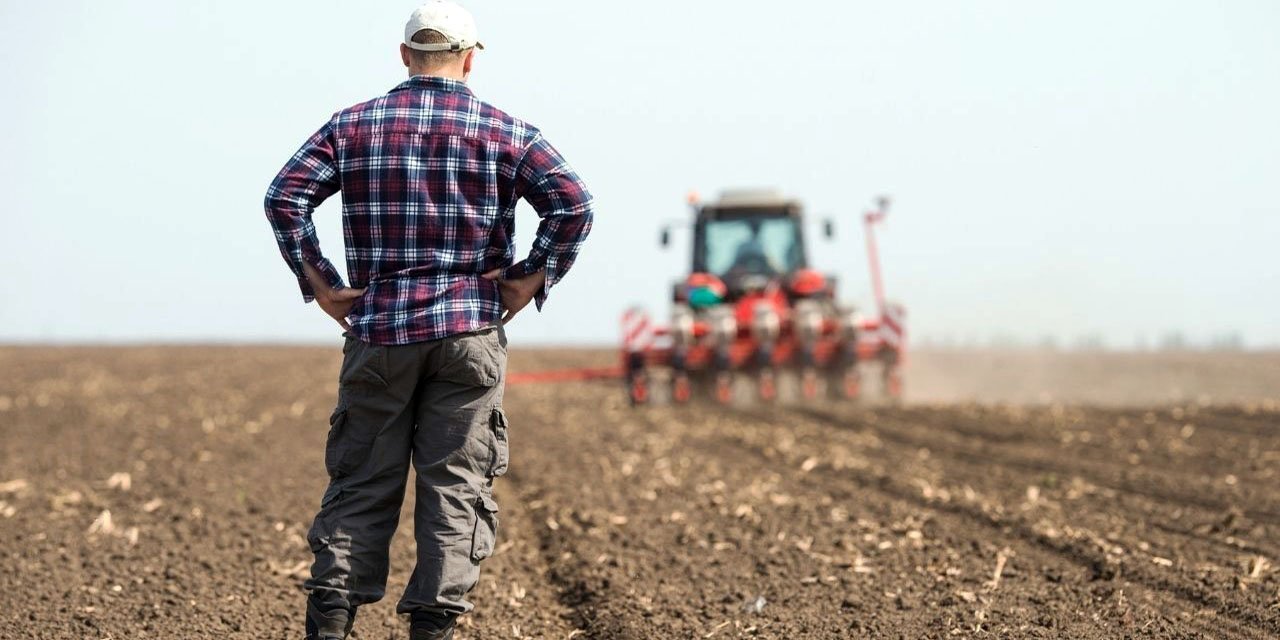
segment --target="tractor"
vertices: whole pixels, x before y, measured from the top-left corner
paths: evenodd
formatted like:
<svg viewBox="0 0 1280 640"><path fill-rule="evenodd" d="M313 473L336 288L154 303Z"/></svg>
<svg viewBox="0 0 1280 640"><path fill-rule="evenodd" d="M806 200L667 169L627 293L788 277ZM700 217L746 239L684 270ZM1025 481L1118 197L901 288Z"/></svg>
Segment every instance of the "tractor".
<svg viewBox="0 0 1280 640"><path fill-rule="evenodd" d="M670 400L676 404L707 396L724 405L733 402L739 375L750 378L756 398L767 403L779 397L779 375L785 373L797 382L798 396L807 402L824 397L847 400L858 399L862 388L861 364L879 364L883 393L893 400L901 397L905 339L903 307L885 302L872 227L885 218L889 201L883 198L863 216L877 315L869 317L836 299L837 277L811 267L805 240L805 219L801 203L772 191L736 190L723 193L718 200L704 203L691 194L688 202L692 213L692 256L689 276L672 285L670 324L657 326L642 309L630 308L622 318L622 369L632 405L650 403L656 383L670 384ZM672 226L661 229L660 244L665 248L671 244ZM829 218L821 224L824 237L834 238L834 223ZM654 376L656 368L669 369L669 376Z"/></svg>

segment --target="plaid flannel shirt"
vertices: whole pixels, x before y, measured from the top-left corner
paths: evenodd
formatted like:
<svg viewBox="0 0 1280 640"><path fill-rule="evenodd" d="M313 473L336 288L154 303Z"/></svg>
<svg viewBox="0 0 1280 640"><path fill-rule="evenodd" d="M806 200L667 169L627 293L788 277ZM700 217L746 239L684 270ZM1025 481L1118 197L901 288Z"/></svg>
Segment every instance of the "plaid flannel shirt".
<svg viewBox="0 0 1280 640"><path fill-rule="evenodd" d="M295 153L268 188L264 205L282 254L296 276L305 302L315 295L303 271L304 261L317 268L334 288L343 287L342 277L320 251L311 214L331 194L342 191L347 270L353 288L368 287L349 315L352 335L372 344L404 344L435 339L498 323L502 312L497 283L480 278L482 273L501 267L507 279L545 270L545 284L534 298L540 311L550 290L571 267L592 223L591 197L582 181L537 129L477 99L462 81L416 75L380 97L338 112ZM521 197L531 204L541 220L528 257L513 264L514 208Z"/></svg>

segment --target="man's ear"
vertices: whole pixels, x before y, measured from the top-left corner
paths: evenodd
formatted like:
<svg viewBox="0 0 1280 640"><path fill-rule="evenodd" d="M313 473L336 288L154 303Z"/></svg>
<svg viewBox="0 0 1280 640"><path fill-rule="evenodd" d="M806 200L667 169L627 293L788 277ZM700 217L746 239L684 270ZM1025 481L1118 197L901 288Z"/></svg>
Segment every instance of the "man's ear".
<svg viewBox="0 0 1280 640"><path fill-rule="evenodd" d="M474 48L469 49L463 61L463 70L464 76L469 76L472 70L472 64L476 49Z"/></svg>
<svg viewBox="0 0 1280 640"><path fill-rule="evenodd" d="M411 59L410 58L410 50L405 44L401 43L399 47L401 59L403 64L406 68L410 66Z"/></svg>

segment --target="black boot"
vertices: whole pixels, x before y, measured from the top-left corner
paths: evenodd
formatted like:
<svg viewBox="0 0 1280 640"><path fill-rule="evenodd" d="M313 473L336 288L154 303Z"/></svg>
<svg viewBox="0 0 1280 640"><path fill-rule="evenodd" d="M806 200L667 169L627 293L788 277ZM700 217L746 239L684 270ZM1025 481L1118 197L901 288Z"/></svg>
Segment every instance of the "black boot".
<svg viewBox="0 0 1280 640"><path fill-rule="evenodd" d="M306 640L345 640L350 632L354 622L354 612L339 608L322 611L308 598L306 617Z"/></svg>
<svg viewBox="0 0 1280 640"><path fill-rule="evenodd" d="M416 612L411 615L410 640L453 640L456 623L456 616L450 615L445 615L423 612Z"/></svg>

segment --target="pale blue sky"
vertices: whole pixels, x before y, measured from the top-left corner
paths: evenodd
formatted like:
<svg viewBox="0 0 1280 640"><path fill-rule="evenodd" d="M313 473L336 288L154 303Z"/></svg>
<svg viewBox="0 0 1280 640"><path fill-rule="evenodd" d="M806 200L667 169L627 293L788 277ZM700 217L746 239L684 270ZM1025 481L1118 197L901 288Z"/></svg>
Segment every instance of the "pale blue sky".
<svg viewBox="0 0 1280 640"><path fill-rule="evenodd" d="M814 246L816 265L842 274L846 296L871 303L857 214L878 193L892 194L896 207L881 237L889 294L907 305L914 335L941 338L1100 334L1117 345L1180 328L1195 338L1238 329L1251 346L1280 344L1280 37L1280 4L1271 0L1100 2L498 2L470 1L488 50L481 53L471 85L481 97L539 126L573 163L598 197L597 225L574 272L555 290L543 314L526 311L510 328L517 342L611 342L620 310L637 301L665 316L669 282L687 268L686 235L666 254L655 243L661 222L685 216L684 194L738 186L775 186L843 222L837 243ZM339 331L313 306L302 305L260 209L264 189L285 158L335 110L384 92L404 77L395 49L414 2L4 2L0 4L0 116L6 124L1 155L0 341L334 341ZM342 264L338 197L317 212L324 250ZM537 221L527 209L518 216L518 240L526 248Z"/></svg>

